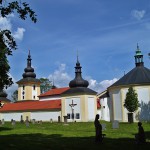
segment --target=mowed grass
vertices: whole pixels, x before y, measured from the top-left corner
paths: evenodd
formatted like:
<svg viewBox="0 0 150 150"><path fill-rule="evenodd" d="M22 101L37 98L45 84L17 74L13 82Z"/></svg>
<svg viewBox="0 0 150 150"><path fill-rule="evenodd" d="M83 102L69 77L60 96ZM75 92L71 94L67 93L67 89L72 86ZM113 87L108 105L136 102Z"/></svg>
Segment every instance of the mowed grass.
<svg viewBox="0 0 150 150"><path fill-rule="evenodd" d="M96 150L100 149L107 150L132 150L137 149L146 150L150 150L150 123L142 123L147 137L147 144L137 145L135 144L134 135L137 131L137 123L130 124L126 123L119 123L119 129L112 129L112 124L109 122L101 122L106 124L106 130L102 132L107 135L106 136L102 144L98 143L98 144L94 142L95 134L95 130L93 122L83 123L68 123L68 125L64 125L63 123L52 123L32 124L28 127L24 124L18 123L13 127L9 121L2 126L0 126L0 150L81 150L79 149L86 150Z"/></svg>

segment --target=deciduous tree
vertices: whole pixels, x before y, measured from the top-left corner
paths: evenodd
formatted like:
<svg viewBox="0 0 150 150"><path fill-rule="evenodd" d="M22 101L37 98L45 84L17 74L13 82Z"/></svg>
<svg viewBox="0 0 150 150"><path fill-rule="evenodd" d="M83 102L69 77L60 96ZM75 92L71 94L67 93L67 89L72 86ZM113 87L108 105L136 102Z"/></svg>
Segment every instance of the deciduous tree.
<svg viewBox="0 0 150 150"><path fill-rule="evenodd" d="M4 90L3 89L8 87L12 85L13 83L12 79L9 75L10 67L7 56L12 55L12 51L17 49L17 45L15 40L13 36L12 35L11 31L7 29L6 30L0 29L0 91ZM7 0L0 0L0 17L7 18L9 15L13 13L13 14L18 15L19 18L23 20L25 20L28 16L32 21L32 22L36 23L37 20L35 12L30 8L29 4L25 3L27 2L22 2L21 0L17 1L13 1L8 3Z"/></svg>

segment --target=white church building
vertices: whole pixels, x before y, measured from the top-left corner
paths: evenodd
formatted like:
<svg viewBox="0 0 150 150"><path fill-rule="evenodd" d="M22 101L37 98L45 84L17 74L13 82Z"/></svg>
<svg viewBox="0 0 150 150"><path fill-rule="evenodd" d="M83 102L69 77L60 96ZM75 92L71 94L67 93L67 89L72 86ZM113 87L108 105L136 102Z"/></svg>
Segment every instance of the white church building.
<svg viewBox="0 0 150 150"><path fill-rule="evenodd" d="M128 122L128 112L124 106L125 97L129 87L132 86L135 91L136 91L140 105L139 109L134 113L134 121L150 121L150 69L144 67L143 56L138 45L135 56L135 67L103 92L98 94L87 86L90 84L82 78L81 66L77 56L77 60L75 68L75 79L71 80L68 87L58 88L54 87L48 91L40 95L40 85L41 83L39 79L36 79L36 75L34 72L34 68L31 67L31 57L30 52L27 59L27 67L24 69L23 78L17 82L18 86L18 101L14 103L9 102L9 100L5 97L7 96L4 92L0 92L0 99L4 105L0 109L0 120L5 119L3 120L9 121L13 119L17 121L24 120L28 119L31 120L35 119L36 120L48 121L52 120L58 122L64 122L64 118L69 122L83 122L94 121L96 113L100 114L100 120L111 121L117 120L121 122Z"/></svg>
<svg viewBox="0 0 150 150"><path fill-rule="evenodd" d="M95 117L97 113L97 107L99 107L99 105L97 105L97 99L96 94L98 93L88 88L89 83L85 80L82 77L81 67L77 56L77 60L75 68L75 78L69 83L69 87L58 88L54 87L45 93L41 94L40 93L40 83L41 83L39 79L36 79L36 75L34 72L34 68L31 67L31 58L30 51L27 60L27 67L24 69L23 78L17 82L18 86L18 101L13 103L4 103L3 107L0 108L0 120L4 119L5 121L9 121L12 119L18 121L22 120L21 119L25 120L28 118L29 120L33 120L33 119L37 120L48 121L52 120L53 121L64 122L64 119L67 119L68 122L83 122L94 121Z"/></svg>

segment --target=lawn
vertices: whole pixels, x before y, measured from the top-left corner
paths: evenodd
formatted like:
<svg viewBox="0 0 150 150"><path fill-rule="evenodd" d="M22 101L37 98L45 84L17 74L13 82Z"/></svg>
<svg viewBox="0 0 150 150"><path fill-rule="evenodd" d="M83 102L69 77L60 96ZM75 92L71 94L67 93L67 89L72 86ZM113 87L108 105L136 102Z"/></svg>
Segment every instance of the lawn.
<svg viewBox="0 0 150 150"><path fill-rule="evenodd" d="M150 123L143 123L143 125L147 138L147 143L143 145L136 145L134 139L134 135L137 131L137 123L130 124L126 123L120 123L119 125L119 129L112 129L112 126L110 122L102 122L106 124L106 130L102 132L107 135L106 136L103 143L101 144L96 144L94 141L95 131L93 122L83 123L70 123L67 125L62 124L64 123L48 123L36 124L32 124L28 127L25 126L25 124L18 123L13 127L9 121L2 126L0 126L0 149L3 150L78 150L82 149L89 150L96 150L100 149L107 150L117 150L115 149L122 150L135 150L133 149L140 150L146 150L150 149Z"/></svg>

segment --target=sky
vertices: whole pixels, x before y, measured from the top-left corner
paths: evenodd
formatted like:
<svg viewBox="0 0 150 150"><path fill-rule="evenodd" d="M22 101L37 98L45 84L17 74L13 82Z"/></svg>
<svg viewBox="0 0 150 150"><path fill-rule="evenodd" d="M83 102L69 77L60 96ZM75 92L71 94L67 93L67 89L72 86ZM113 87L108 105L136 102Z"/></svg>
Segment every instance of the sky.
<svg viewBox="0 0 150 150"><path fill-rule="evenodd" d="M76 62L78 53L80 63L82 67L82 75L84 79L88 80L90 84L89 87L99 93L105 90L109 86L115 82L125 74L135 67L135 62L134 57L137 46L137 42L144 57L144 64L148 69L150 66L150 60L148 56L150 49L150 0L31 0L25 0L36 13L38 21L34 23L28 18L24 21L20 20L16 14L12 14L7 18L0 17L0 29L10 29L17 42L18 48L17 50L13 51L13 56L8 57L11 68L10 74L13 79L14 83L11 87L6 90L9 95L18 87L15 83L22 78L22 75L27 64L28 51L30 50L32 59L32 67L34 67L37 78L42 78L40 77L48 78L52 81L54 78L54 82L57 87L64 87L68 86L70 80L74 79L75 73L74 69Z"/></svg>

